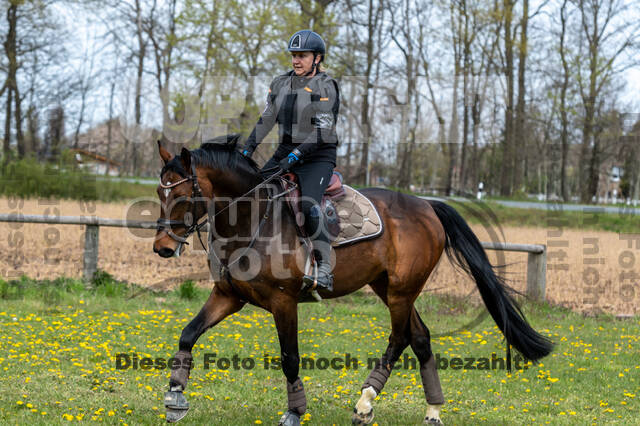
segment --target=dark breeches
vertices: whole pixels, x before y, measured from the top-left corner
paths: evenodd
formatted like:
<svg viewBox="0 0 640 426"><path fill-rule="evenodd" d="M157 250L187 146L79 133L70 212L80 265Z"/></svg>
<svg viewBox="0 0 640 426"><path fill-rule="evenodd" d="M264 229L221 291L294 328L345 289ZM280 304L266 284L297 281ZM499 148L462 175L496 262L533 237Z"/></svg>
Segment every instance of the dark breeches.
<svg viewBox="0 0 640 426"><path fill-rule="evenodd" d="M326 232L319 232L319 227L325 228L322 226L322 212L319 206L323 195L330 181L331 176L335 167L333 163L325 161L315 161L307 163L297 164L290 170L298 177L301 193L301 209L305 217L305 228L308 234L315 240L329 242L329 238ZM278 162L273 157L264 165L263 170L267 170L276 166Z"/></svg>

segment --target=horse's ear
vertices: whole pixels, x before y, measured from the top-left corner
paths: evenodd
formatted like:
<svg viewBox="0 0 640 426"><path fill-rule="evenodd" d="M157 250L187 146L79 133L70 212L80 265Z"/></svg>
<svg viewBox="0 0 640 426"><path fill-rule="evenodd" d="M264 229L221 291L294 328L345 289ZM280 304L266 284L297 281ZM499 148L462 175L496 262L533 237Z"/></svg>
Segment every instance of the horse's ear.
<svg viewBox="0 0 640 426"><path fill-rule="evenodd" d="M191 169L191 153L188 149L183 147L181 151L181 160L186 171L189 173Z"/></svg>
<svg viewBox="0 0 640 426"><path fill-rule="evenodd" d="M161 141L159 140L156 142L158 143L159 153L165 165L172 159L172 155L161 145Z"/></svg>

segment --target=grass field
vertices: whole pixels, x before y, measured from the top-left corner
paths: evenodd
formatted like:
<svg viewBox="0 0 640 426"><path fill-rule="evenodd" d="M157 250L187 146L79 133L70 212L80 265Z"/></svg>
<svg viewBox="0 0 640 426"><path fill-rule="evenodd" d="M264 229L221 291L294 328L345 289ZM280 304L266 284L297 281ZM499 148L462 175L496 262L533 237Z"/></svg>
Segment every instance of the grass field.
<svg viewBox="0 0 640 426"><path fill-rule="evenodd" d="M10 283L0 282L0 372L0 424L53 424L90 420L116 424L158 424L164 421L163 395L167 387L169 370L115 369L116 353L167 359L175 352L181 330L203 304L208 291L186 284L169 293L154 293L115 282L106 276L87 289L82 282L62 278L52 282L36 282L26 279ZM621 321L603 315L590 319L561 308L527 304L524 310L534 327L558 344L553 354L540 364L520 371L446 369L439 371L446 401L441 415L445 424L527 424L635 424L640 413L640 321L638 317ZM264 356L278 356L278 343L271 316L258 308L248 307L205 333L194 350L195 367L186 393L192 408L182 424L275 424L286 405L285 379L279 370L264 369ZM376 297L359 293L339 300L299 306L301 356L315 359L317 367L321 358L345 358L346 353L360 362L356 369L301 369L308 397L307 424L348 424L361 385L368 373L365 360L382 355L390 332L387 310ZM488 316L472 329L466 326L484 310L467 301L424 294L418 300L418 310L434 335L433 350L441 357L504 357L503 338ZM418 370L402 368L395 370L375 405L376 424L420 424L426 407ZM255 369L203 368L205 353L221 357L253 360Z"/></svg>

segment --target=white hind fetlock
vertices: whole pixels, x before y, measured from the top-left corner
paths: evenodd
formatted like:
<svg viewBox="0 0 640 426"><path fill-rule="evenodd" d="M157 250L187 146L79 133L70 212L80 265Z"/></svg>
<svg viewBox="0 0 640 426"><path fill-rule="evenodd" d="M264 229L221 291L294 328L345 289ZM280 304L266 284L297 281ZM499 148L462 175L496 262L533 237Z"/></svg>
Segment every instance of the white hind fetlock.
<svg viewBox="0 0 640 426"><path fill-rule="evenodd" d="M376 398L377 394L373 387L369 385L369 387L363 389L361 396L356 405L356 409L359 414L365 414L369 413L372 409L372 401Z"/></svg>
<svg viewBox="0 0 640 426"><path fill-rule="evenodd" d="M425 417L425 424L434 424L441 425L443 424L441 420L439 415L442 405L440 404L437 405L427 404L427 411Z"/></svg>
<svg viewBox="0 0 640 426"><path fill-rule="evenodd" d="M352 424L357 425L363 425L371 423L374 417L373 410L372 402L377 397L377 393L372 386L363 389L360 398L357 403L352 417Z"/></svg>

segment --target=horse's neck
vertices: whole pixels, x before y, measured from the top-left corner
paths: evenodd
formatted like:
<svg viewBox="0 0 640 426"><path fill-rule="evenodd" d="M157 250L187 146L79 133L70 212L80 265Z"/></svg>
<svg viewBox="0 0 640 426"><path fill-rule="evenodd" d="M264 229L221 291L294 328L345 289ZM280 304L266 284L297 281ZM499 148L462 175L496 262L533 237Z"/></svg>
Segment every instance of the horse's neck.
<svg viewBox="0 0 640 426"><path fill-rule="evenodd" d="M215 209L210 214L216 215L213 221L217 234L212 236L223 240L231 246L236 247L242 247L250 244L250 239L256 238L259 242L279 236L284 239L292 235L297 235L294 223L295 219L287 210L284 200L275 200L269 201L270 197L282 191L275 184L270 190L264 187L258 189L243 199L239 199L245 192L236 196L225 195L222 202L218 201L215 205Z"/></svg>

